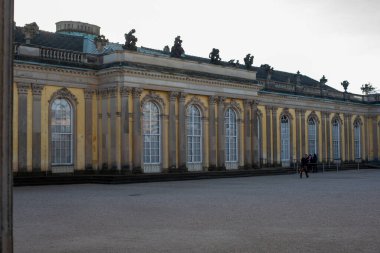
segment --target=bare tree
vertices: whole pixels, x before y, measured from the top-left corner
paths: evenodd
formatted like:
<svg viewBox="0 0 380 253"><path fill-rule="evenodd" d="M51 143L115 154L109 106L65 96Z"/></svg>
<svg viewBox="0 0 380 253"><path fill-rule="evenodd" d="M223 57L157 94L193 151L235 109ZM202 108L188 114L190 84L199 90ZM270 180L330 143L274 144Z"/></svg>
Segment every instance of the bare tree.
<svg viewBox="0 0 380 253"><path fill-rule="evenodd" d="M361 87L362 93L364 93L366 95L373 93L376 93L377 91L376 87L375 87L370 83L369 82L367 83L362 85Z"/></svg>

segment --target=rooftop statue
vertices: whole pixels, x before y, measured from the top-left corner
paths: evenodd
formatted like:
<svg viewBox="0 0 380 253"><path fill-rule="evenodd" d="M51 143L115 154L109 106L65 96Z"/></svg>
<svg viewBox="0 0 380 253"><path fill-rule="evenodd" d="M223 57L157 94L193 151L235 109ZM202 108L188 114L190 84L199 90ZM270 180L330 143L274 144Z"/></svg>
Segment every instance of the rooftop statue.
<svg viewBox="0 0 380 253"><path fill-rule="evenodd" d="M231 66L235 67L239 67L240 63L239 65L239 60L236 61L236 63L234 59L230 59L232 60L228 61L228 64Z"/></svg>
<svg viewBox="0 0 380 253"><path fill-rule="evenodd" d="M171 57L175 57L180 58L185 52L183 48L182 47L182 39L181 41L180 36L177 36L175 39L174 44L171 49L171 53L170 55Z"/></svg>
<svg viewBox="0 0 380 253"><path fill-rule="evenodd" d="M98 35L96 38L95 36L94 43L96 47L99 51L103 51L104 47L105 46L106 46L109 41L110 40L106 39L104 35Z"/></svg>
<svg viewBox="0 0 380 253"><path fill-rule="evenodd" d="M123 49L134 51L137 51L137 48L136 43L138 39L133 35L136 32L135 29L132 29L129 33L125 34L125 39L126 41L124 47L123 45Z"/></svg>
<svg viewBox="0 0 380 253"><path fill-rule="evenodd" d="M39 27L36 22L32 22L34 23L27 24L24 26L22 30L25 36L26 43L29 44L30 44L30 42L38 33L39 35Z"/></svg>
<svg viewBox="0 0 380 253"><path fill-rule="evenodd" d="M265 64L263 65L261 65L260 68L264 69L264 70L267 74L271 74L274 70L273 67L269 66L271 65Z"/></svg>
<svg viewBox="0 0 380 253"><path fill-rule="evenodd" d="M343 87L345 91L346 93L347 91L347 89L349 85L349 82L346 80L341 83L341 84Z"/></svg>
<svg viewBox="0 0 380 253"><path fill-rule="evenodd" d="M219 51L220 50L213 48L211 53L209 54L210 62L210 63L215 64L220 64L221 60L221 58L219 56Z"/></svg>
<svg viewBox="0 0 380 253"><path fill-rule="evenodd" d="M252 56L249 54L248 53L244 59L245 65L245 66L247 70L251 69L253 62L254 56Z"/></svg>
<svg viewBox="0 0 380 253"><path fill-rule="evenodd" d="M323 86L324 85L326 84L328 80L326 78L324 74L323 76L320 80L320 82Z"/></svg>

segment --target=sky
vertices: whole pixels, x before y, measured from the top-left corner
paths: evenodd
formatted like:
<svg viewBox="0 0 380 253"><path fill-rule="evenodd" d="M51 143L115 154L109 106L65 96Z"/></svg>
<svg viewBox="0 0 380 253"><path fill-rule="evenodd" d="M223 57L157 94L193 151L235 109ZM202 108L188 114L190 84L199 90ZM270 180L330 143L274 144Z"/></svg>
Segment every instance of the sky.
<svg viewBox="0 0 380 253"><path fill-rule="evenodd" d="M360 86L369 82L380 90L380 0L374 0L229 0L134 0L110 0L106 1L84 0L15 0L15 24L21 26L35 21L41 30L55 32L55 21L80 21L101 26L101 31L110 41L125 44L124 34L135 28L138 40L137 45L156 49L163 49L165 45L173 46L175 36L181 35L182 45L186 54L207 58L213 47L219 49L222 60L239 60L241 64L247 53L254 55L254 66L268 64L278 70L294 73L298 71L318 81L324 74L328 80L327 84L343 92L341 81L349 80L348 92L361 94Z"/></svg>

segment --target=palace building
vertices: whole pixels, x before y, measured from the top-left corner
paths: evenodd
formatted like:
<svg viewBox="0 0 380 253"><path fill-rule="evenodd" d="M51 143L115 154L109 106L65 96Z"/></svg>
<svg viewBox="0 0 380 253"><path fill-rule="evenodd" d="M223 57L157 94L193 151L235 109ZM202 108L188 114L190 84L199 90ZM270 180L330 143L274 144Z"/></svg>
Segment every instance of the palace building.
<svg viewBox="0 0 380 253"><path fill-rule="evenodd" d="M215 48L208 58L185 55L178 36L172 48L157 50L137 46L133 30L126 35L126 44L110 43L100 32L100 27L82 22L64 21L56 23L56 32L41 31L35 23L15 28L14 59L13 137L13 171L19 173L52 173L114 171L149 173L249 169L271 166L288 167L300 160L303 154L317 154L319 162L339 163L373 161L379 158L380 94L360 95L339 91L327 85L327 79L323 76L319 82L299 73L289 73L274 69L268 65L252 66L253 57L247 55L243 64L232 61L221 61ZM343 82L346 89L349 82Z"/></svg>

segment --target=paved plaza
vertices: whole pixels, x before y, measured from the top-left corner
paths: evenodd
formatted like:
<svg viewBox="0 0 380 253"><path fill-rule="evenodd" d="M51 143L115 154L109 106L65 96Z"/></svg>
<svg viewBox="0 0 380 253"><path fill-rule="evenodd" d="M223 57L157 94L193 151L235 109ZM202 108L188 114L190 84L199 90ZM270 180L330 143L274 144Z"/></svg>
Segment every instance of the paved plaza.
<svg viewBox="0 0 380 253"><path fill-rule="evenodd" d="M296 175L289 175L169 182L116 185L77 185L21 187L14 188L14 231L15 253L74 252L106 253L161 252L213 252L217 253L226 252L321 252L325 253L336 252L380 252L380 170L361 170L310 174L310 178L301 179Z"/></svg>

